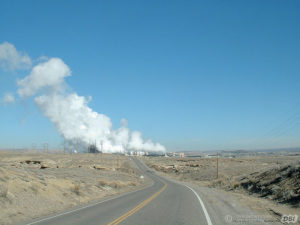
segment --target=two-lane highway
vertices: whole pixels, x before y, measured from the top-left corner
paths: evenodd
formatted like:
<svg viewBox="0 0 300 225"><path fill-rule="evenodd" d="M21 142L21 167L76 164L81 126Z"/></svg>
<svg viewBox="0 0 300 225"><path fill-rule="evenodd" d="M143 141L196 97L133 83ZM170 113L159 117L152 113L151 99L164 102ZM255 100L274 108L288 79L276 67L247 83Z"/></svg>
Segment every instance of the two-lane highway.
<svg viewBox="0 0 300 225"><path fill-rule="evenodd" d="M191 189L181 184L176 183L161 177L157 175L150 170L141 162L136 158L131 158L144 175L149 177L153 181L152 185L141 190L136 191L107 199L99 202L59 214L43 218L31 222L26 225L36 224L39 225L75 225L79 224L86 225L98 225L105 224L114 225L118 224L127 225L151 225L155 224L160 225L189 224L212 225L210 218L200 197Z"/></svg>

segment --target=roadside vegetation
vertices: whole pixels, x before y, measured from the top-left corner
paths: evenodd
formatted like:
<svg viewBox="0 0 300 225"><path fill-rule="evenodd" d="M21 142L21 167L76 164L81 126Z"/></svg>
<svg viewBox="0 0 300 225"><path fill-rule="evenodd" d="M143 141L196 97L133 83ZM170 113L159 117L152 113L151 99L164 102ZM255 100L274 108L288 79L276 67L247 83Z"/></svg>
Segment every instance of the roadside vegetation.
<svg viewBox="0 0 300 225"><path fill-rule="evenodd" d="M154 169L162 174L181 181L194 183L200 186L222 189L228 191L244 195L246 200L245 203L257 208L262 208L275 214L279 217L283 214L289 213L299 210L300 206L300 156L279 156L269 155L271 156L253 157L229 158L219 158L218 163L218 177L217 174L217 167L216 158L186 158L164 157L143 157L144 162L151 168ZM244 198L239 195L239 198Z"/></svg>
<svg viewBox="0 0 300 225"><path fill-rule="evenodd" d="M29 153L18 153L6 152L0 151L0 224L6 225L16 223L20 221L29 220L40 216L59 211L84 203L135 189L147 184L147 181L140 179L140 173L132 163L128 157L119 155L107 154L51 154Z"/></svg>

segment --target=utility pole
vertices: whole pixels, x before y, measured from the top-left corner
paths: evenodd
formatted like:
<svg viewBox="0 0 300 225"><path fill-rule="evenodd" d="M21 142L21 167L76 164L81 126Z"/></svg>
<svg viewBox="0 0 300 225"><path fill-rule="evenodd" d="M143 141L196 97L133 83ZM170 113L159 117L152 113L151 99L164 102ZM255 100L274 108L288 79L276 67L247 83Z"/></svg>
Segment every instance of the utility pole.
<svg viewBox="0 0 300 225"><path fill-rule="evenodd" d="M219 168L217 167L219 167L218 163L219 153L217 152L216 158L217 168L216 175L216 179L218 179L218 172Z"/></svg>
<svg viewBox="0 0 300 225"><path fill-rule="evenodd" d="M32 145L32 151L35 152L36 152L36 144L34 142Z"/></svg>
<svg viewBox="0 0 300 225"><path fill-rule="evenodd" d="M66 145L65 141L66 142L64 137L64 151L63 149L64 153L65 156L66 149Z"/></svg>
<svg viewBox="0 0 300 225"><path fill-rule="evenodd" d="M80 152L79 151L79 142L77 138L76 147L76 153Z"/></svg>
<svg viewBox="0 0 300 225"><path fill-rule="evenodd" d="M47 153L48 153L48 143L44 143L44 152Z"/></svg>

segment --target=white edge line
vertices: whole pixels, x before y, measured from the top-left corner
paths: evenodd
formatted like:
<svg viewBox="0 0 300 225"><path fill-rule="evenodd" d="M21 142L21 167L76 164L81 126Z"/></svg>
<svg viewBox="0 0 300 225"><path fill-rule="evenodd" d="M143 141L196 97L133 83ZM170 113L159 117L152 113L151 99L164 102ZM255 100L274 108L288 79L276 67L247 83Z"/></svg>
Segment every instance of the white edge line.
<svg viewBox="0 0 300 225"><path fill-rule="evenodd" d="M212 225L212 223L210 217L202 200L198 194L194 189L190 187L185 184L180 183L176 181L170 179L166 177L162 177L158 174L156 173L157 176L164 179L171 180L171 182L174 182L182 185L188 188L195 194L199 201L203 211L205 215L206 219L208 225ZM149 167L147 166L146 166L147 168Z"/></svg>
<svg viewBox="0 0 300 225"><path fill-rule="evenodd" d="M119 198L136 192L153 186L154 184L153 179L151 185L144 188L139 189L134 191L128 192L118 196L111 198L89 205L79 208L73 210L58 214L53 216L38 220L39 221L30 222L32 223L28 223L25 225L30 225L38 223L43 221L52 219L64 215L78 211L84 209L89 208L102 203Z"/></svg>
<svg viewBox="0 0 300 225"><path fill-rule="evenodd" d="M206 219L208 225L212 225L212 223L209 215L203 202L198 194L195 190L188 186L184 184L182 184L191 190L197 197L199 201L205 215Z"/></svg>

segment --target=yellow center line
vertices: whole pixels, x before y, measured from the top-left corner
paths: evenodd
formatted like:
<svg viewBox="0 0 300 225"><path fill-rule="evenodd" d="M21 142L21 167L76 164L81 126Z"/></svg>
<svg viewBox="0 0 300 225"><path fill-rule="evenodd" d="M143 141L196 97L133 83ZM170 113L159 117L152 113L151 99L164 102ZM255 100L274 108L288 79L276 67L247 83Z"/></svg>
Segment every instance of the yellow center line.
<svg viewBox="0 0 300 225"><path fill-rule="evenodd" d="M163 181L164 185L160 190L144 201L131 210L121 216L108 224L109 225L116 225L123 221L130 216L141 209L149 203L161 193L166 189L167 185L167 183Z"/></svg>

